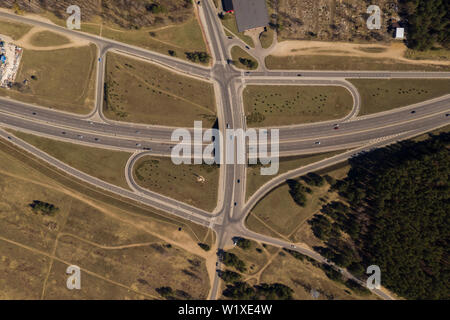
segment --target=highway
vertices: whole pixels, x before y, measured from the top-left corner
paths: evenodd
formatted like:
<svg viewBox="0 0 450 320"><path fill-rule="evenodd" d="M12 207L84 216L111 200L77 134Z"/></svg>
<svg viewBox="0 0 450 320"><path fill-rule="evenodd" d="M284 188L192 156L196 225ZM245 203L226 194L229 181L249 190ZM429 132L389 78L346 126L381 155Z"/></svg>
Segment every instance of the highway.
<svg viewBox="0 0 450 320"><path fill-rule="evenodd" d="M361 106L361 100L358 90L345 79L364 78L379 79L402 78L450 78L450 72L389 72L307 71L269 70L244 72L227 63L230 58L230 49L236 40L231 41L226 37L211 1L204 0L198 8L202 26L206 35L213 62L211 67L202 66L141 48L86 33L71 30L28 17L0 12L0 17L45 28L92 42L98 46L98 58L95 109L88 115L78 115L49 109L0 97L0 123L2 127L74 143L129 152L133 154L128 161L125 171L130 190L115 186L81 172L59 161L10 134L0 129L0 136L37 157L80 180L118 195L137 201L202 225L213 228L217 235L217 247L221 249L229 245L232 237L239 236L298 251L322 263L329 263L314 251L303 248L292 248L292 244L281 240L257 234L245 228L244 222L254 205L269 192L288 178L297 176L344 161L358 152L391 143L449 124L450 95L397 109L367 116L358 116ZM332 158L324 160L274 178L262 187L247 201L245 197L246 165L221 165L218 207L212 212L205 211L140 187L133 179L133 166L140 157L147 155L170 156L172 146L171 135L174 128L112 121L103 116L103 91L106 53L110 51L141 58L179 73L199 78L214 84L217 98L217 114L222 134L228 125L234 129L247 129L241 93L246 85L258 84L267 85L333 85L342 86L348 90L353 98L352 110L342 119L317 123L279 127L280 137L280 156L290 156L356 148ZM219 279L216 272L209 299L219 298ZM381 291L374 289L374 293L385 299L392 298ZM335 129L335 124L339 124L339 129ZM218 270L222 266L218 260Z"/></svg>

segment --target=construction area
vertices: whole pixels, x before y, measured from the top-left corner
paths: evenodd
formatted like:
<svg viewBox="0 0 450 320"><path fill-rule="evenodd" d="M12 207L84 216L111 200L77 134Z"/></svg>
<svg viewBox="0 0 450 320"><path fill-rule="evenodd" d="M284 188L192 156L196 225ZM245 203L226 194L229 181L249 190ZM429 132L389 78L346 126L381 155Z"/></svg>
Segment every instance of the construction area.
<svg viewBox="0 0 450 320"><path fill-rule="evenodd" d="M23 50L22 48L15 45L9 41L8 37L0 35L0 52L1 50L0 59L0 87L6 88L10 88L14 82L17 74L22 56Z"/></svg>

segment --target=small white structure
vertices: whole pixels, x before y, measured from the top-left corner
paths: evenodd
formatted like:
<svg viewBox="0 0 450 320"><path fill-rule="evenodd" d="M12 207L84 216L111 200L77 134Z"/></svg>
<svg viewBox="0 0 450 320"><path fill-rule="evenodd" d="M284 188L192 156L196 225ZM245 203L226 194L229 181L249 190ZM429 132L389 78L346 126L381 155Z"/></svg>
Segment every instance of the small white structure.
<svg viewBox="0 0 450 320"><path fill-rule="evenodd" d="M404 28L399 27L397 28L396 29L396 33L395 38L398 39L404 39Z"/></svg>

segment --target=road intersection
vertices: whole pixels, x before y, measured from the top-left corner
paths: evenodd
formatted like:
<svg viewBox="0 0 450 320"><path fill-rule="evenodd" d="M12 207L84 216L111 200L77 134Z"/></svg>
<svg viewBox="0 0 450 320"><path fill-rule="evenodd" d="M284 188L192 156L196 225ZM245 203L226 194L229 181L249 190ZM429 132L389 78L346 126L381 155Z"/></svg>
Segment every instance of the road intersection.
<svg viewBox="0 0 450 320"><path fill-rule="evenodd" d="M0 17L45 28L68 35L80 37L97 45L99 54L98 59L95 109L88 115L81 116L52 110L0 97L0 122L2 126L60 140L104 148L121 150L133 153L124 171L131 190L115 186L88 175L67 165L8 133L0 129L0 136L63 171L85 182L121 196L137 201L202 225L213 228L217 234L217 247L221 249L228 245L234 236L244 237L280 247L292 248L291 243L252 232L245 227L245 218L260 199L279 184L288 179L344 161L359 152L382 146L449 124L450 95L414 105L364 117L358 117L361 101L358 91L347 79L356 78L386 79L395 78L450 78L450 72L370 72L324 71L297 71L267 70L263 67L253 72L244 72L236 69L228 63L231 47L237 44L236 39L230 40L226 37L211 1L204 0L198 8L213 60L213 66L209 68L112 40L68 29L31 18L0 12ZM316 153L328 151L355 149L284 174L276 177L268 182L246 201L245 195L246 165L221 165L218 207L211 213L139 187L133 178L133 164L144 155L170 156L172 143L171 136L174 128L167 127L132 124L108 120L103 115L103 93L106 53L112 51L147 60L177 72L213 82L216 90L219 127L222 132L228 125L234 129L246 129L245 115L242 100L242 90L247 84L286 85L337 85L345 87L353 96L354 104L351 112L343 119L303 125L280 127L280 155L284 156ZM324 263L330 263L314 251L304 248L293 249ZM209 299L218 298L219 280L216 272ZM386 299L391 298L384 291L374 290L375 294ZM340 123L340 131L332 130L335 122ZM314 141L321 141L321 145L315 145ZM218 260L218 270L222 266Z"/></svg>

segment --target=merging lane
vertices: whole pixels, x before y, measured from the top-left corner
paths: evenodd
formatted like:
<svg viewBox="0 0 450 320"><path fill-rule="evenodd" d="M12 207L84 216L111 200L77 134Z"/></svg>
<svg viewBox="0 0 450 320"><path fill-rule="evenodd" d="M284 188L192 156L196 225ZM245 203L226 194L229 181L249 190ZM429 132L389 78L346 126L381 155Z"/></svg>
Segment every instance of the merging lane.
<svg viewBox="0 0 450 320"><path fill-rule="evenodd" d="M296 176L346 160L357 152L392 143L419 133L449 124L450 95L406 107L358 118L362 101L358 91L347 79L363 78L376 79L405 78L450 78L450 72L442 72L316 71L265 70L244 72L227 63L231 58L229 51L230 43L225 34L211 1L204 0L198 8L213 60L213 67L205 67L162 54L86 33L71 30L52 24L22 16L0 12L0 17L45 28L71 36L76 36L96 44L98 48L97 76L95 109L89 115L77 115L48 109L0 97L0 122L6 127L60 140L104 148L133 152L124 171L131 190L118 187L81 172L67 165L8 133L0 129L0 136L59 169L89 184L214 229L217 234L217 248L222 249L228 245L232 236L240 236L300 252L320 262L331 264L317 253L306 248L297 248L288 242L252 232L245 227L245 218L260 199L287 178ZM212 82L216 89L219 128L224 136L225 128L246 129L242 92L244 87L251 84L274 85L339 85L345 87L353 96L354 104L350 113L342 119L317 123L280 127L280 154L286 156L355 148L359 148L276 177L265 184L247 202L245 198L246 165L230 164L221 166L218 208L211 213L139 187L133 177L133 164L144 155L170 156L172 148L171 135L174 128L117 122L106 119L102 112L106 53L112 51L145 59L176 71ZM220 282L216 271L209 299L216 299ZM379 290L373 292L386 300L392 297ZM218 259L217 270L223 267ZM349 279L353 276L341 270Z"/></svg>

